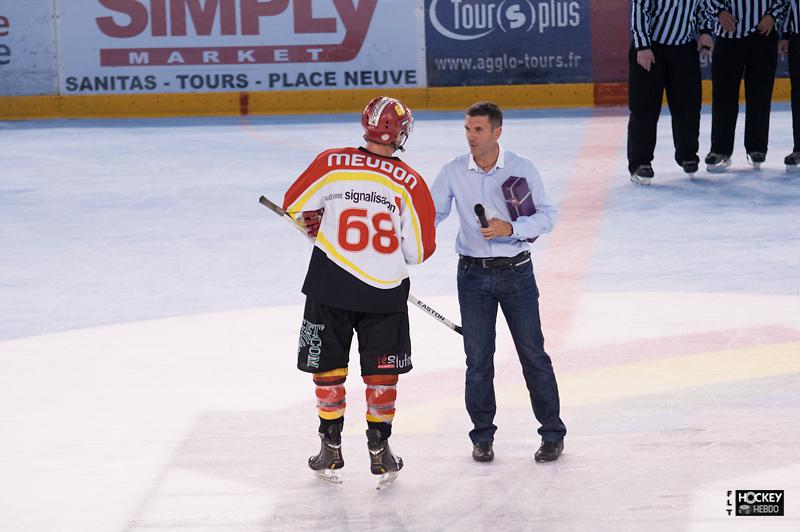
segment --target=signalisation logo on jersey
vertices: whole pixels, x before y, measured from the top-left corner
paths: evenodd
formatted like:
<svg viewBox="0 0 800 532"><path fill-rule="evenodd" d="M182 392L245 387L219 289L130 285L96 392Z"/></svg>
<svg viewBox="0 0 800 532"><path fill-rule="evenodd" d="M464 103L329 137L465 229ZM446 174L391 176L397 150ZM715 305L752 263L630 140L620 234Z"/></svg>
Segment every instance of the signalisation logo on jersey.
<svg viewBox="0 0 800 532"><path fill-rule="evenodd" d="M426 34L428 79L431 86L525 83L540 83L556 81L591 81L590 46L588 0L426 0Z"/></svg>

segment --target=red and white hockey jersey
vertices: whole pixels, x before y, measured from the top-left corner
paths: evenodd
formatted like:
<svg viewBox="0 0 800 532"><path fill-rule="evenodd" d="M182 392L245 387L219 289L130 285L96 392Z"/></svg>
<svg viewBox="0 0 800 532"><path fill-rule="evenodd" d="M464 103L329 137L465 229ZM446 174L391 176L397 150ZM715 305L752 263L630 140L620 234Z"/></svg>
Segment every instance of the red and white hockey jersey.
<svg viewBox="0 0 800 532"><path fill-rule="evenodd" d="M351 310L370 312L393 312L405 310L409 286L407 264L422 263L435 251L435 207L426 183L414 170L398 158L375 155L362 148L331 149L319 154L285 194L283 208L295 216L304 211L325 209L303 290L311 298L328 305Z"/></svg>

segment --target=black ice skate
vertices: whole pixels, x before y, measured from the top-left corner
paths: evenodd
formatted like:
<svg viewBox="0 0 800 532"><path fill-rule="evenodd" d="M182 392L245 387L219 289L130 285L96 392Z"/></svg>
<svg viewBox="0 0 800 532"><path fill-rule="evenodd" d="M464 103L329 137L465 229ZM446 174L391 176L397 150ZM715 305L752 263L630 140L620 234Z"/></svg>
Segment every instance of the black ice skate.
<svg viewBox="0 0 800 532"><path fill-rule="evenodd" d="M749 152L747 155L747 160L748 164L752 166L754 169L758 170L765 161L765 153L759 152Z"/></svg>
<svg viewBox="0 0 800 532"><path fill-rule="evenodd" d="M786 169L786 173L793 173L797 172L800 168L800 152L794 151L785 157L784 162Z"/></svg>
<svg viewBox="0 0 800 532"><path fill-rule="evenodd" d="M402 458L393 454L388 443L388 439L381 440L381 434L379 430L375 429L368 429L366 432L371 462L371 472L375 475L381 475L378 482L376 489L380 489L392 482L396 479L397 473L403 466L403 462Z"/></svg>
<svg viewBox="0 0 800 532"><path fill-rule="evenodd" d="M326 481L338 484L343 482L339 470L344 466L344 462L341 450L341 435L342 425L335 424L328 427L327 434L319 433L321 441L321 448L319 452L316 456L309 457L308 463L310 468L315 471L315 475L319 478Z"/></svg>
<svg viewBox="0 0 800 532"><path fill-rule="evenodd" d="M631 174L630 178L632 182L637 184L644 185L649 185L654 177L654 172L652 166L649 164L642 164L637 167Z"/></svg>
<svg viewBox="0 0 800 532"><path fill-rule="evenodd" d="M715 152L711 152L705 157L705 162L707 166L707 172L714 173L721 172L731 165L730 155L713 153Z"/></svg>
<svg viewBox="0 0 800 532"><path fill-rule="evenodd" d="M687 160L680 163L683 170L691 179L698 170L699 164L696 160Z"/></svg>

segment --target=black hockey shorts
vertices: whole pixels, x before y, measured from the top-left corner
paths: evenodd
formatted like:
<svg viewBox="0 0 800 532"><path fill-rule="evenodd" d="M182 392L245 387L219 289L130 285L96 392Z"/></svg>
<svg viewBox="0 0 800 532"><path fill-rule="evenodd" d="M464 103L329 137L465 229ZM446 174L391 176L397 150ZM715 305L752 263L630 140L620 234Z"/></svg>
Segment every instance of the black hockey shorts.
<svg viewBox="0 0 800 532"><path fill-rule="evenodd" d="M357 334L362 375L398 374L407 373L412 369L411 358L411 345L407 312L387 313L368 313L345 310L318 303L307 297L305 305L304 318L300 333L298 352L298 369L305 372L316 373L348 367L350 348L354 330Z"/></svg>

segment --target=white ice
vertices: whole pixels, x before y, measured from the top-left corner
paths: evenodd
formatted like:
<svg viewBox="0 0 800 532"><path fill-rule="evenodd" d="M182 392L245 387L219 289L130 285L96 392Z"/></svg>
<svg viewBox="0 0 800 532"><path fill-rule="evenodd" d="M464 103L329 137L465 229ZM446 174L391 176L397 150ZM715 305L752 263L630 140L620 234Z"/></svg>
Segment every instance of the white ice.
<svg viewBox="0 0 800 532"><path fill-rule="evenodd" d="M318 449L312 380L294 368L308 243L256 201L261 193L276 200L316 153L328 147L360 143L358 116L0 122L0 530L10 532L357 530L703 531L800 530L800 175L785 175L781 159L791 151L791 114L784 104L774 106L768 161L759 172L746 167L740 125L733 168L721 175L699 172L691 182L673 161L669 115L662 116L652 187L630 184L625 163L626 115L622 110L509 111L501 140L507 148L532 156L561 211L556 231L533 244L547 345L558 375L567 434L565 453L556 464L536 464L537 430L508 331L500 318L496 362L498 410L494 463L473 463L463 400L463 352L459 336L411 307L414 372L401 378L392 445L407 463L394 485L376 492L366 450L363 388L356 365L348 382L344 483L337 486L315 480L305 460ZM405 159L432 182L441 164L465 150L461 113L419 113ZM458 323L453 245L457 224L453 218L439 227L437 255L412 271L412 293ZM785 489L785 517L727 516L727 491L747 489ZM710 115L702 115L701 158L708 149Z"/></svg>

